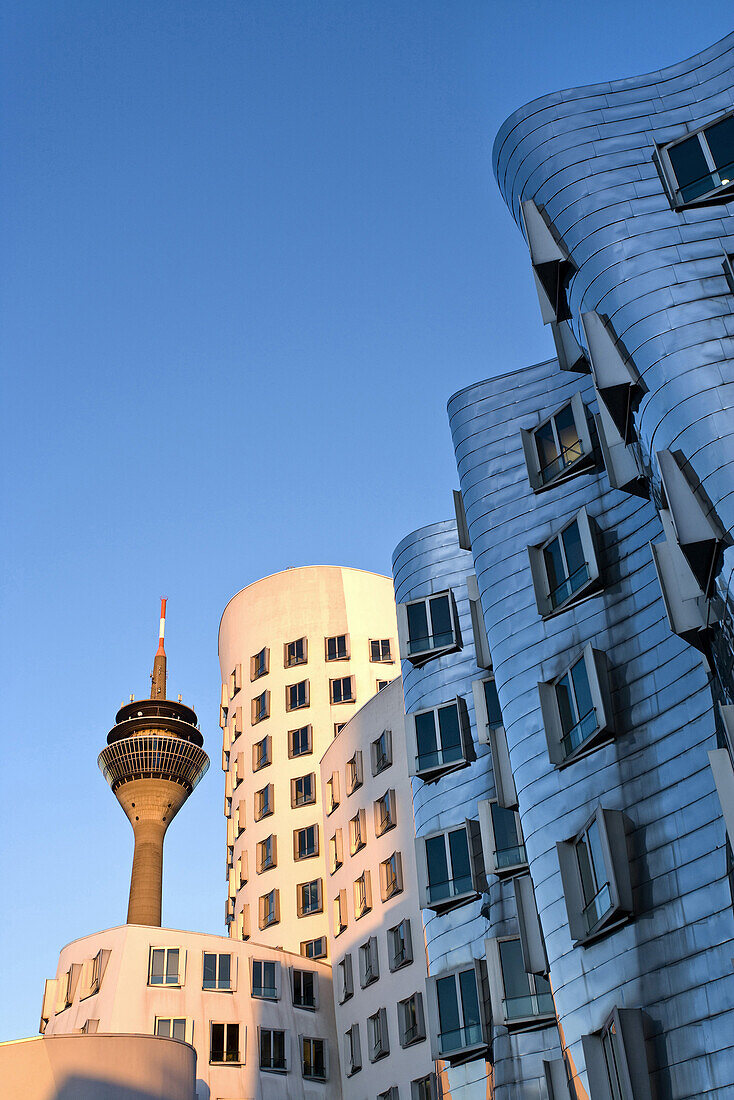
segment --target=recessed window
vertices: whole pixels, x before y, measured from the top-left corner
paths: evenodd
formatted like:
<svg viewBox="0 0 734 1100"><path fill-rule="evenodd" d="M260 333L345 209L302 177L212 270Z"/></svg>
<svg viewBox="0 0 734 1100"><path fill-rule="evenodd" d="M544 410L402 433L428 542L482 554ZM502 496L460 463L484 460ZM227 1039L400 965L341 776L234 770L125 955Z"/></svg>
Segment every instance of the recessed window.
<svg viewBox="0 0 734 1100"><path fill-rule="evenodd" d="M549 983L545 976L527 972L520 937L513 937L487 941L488 955L490 962L490 990L493 1008L493 1018L514 1031L537 1027L538 1023L554 1016L554 1004Z"/></svg>
<svg viewBox="0 0 734 1100"><path fill-rule="evenodd" d="M645 1034L644 1016L639 1008L615 1008L599 1031L582 1037L582 1043L591 1093L595 1100L652 1100Z"/></svg>
<svg viewBox="0 0 734 1100"><path fill-rule="evenodd" d="M668 189L672 194L674 207L678 207L706 202L728 201L734 182L734 115L729 114L685 137L658 149L659 162L663 169Z"/></svg>
<svg viewBox="0 0 734 1100"><path fill-rule="evenodd" d="M347 954L338 962L339 1000L342 1004L347 1000L352 997L354 992L353 983L352 958L351 954Z"/></svg>
<svg viewBox="0 0 734 1100"><path fill-rule="evenodd" d="M317 978L313 971L297 969L293 969L292 976L293 1003L295 1007L313 1009L317 1008Z"/></svg>
<svg viewBox="0 0 734 1100"><path fill-rule="evenodd" d="M379 960L377 939L374 936L360 946L359 951L360 975L360 982L362 989L366 987L379 979Z"/></svg>
<svg viewBox="0 0 734 1100"><path fill-rule="evenodd" d="M346 890L342 889L333 900L334 926L334 932L336 937L345 931L348 925L347 906L347 897Z"/></svg>
<svg viewBox="0 0 734 1100"><path fill-rule="evenodd" d="M401 892L403 888L401 858L400 853L394 852L391 856L380 864L381 898L383 902L388 900L397 894Z"/></svg>
<svg viewBox="0 0 734 1100"><path fill-rule="evenodd" d="M240 1025L236 1023L222 1023L212 1022L210 1026L210 1064L241 1064L240 1047Z"/></svg>
<svg viewBox="0 0 734 1100"><path fill-rule="evenodd" d="M428 1075L411 1081L411 1089L410 1100L438 1100L439 1097L435 1074L432 1073Z"/></svg>
<svg viewBox="0 0 734 1100"><path fill-rule="evenodd" d="M154 1034L159 1037L170 1038L176 1039L182 1041L186 1041L187 1029L187 1022L186 1018L172 1018L156 1017ZM91 1033L88 1027L85 1033Z"/></svg>
<svg viewBox="0 0 734 1100"><path fill-rule="evenodd" d="M588 644L578 658L559 676L549 683L539 683L538 688L550 760L558 766L562 766L583 755L614 734L611 725L611 704L608 669L605 655Z"/></svg>
<svg viewBox="0 0 734 1100"><path fill-rule="evenodd" d="M522 430L522 439L530 483L536 492L557 484L573 474L588 470L594 459L592 446L585 409L580 394L575 394L573 398L538 426L529 430Z"/></svg>
<svg viewBox="0 0 734 1100"><path fill-rule="evenodd" d="M373 776L378 775L392 764L392 737L391 730L385 729L371 744L371 754L372 772Z"/></svg>
<svg viewBox="0 0 734 1100"><path fill-rule="evenodd" d="M329 844L329 866L330 874L334 874L343 864L343 854L342 829L337 829L331 838Z"/></svg>
<svg viewBox="0 0 734 1100"><path fill-rule="evenodd" d="M269 649L265 647L256 654L251 657L251 664L250 677L252 681L267 674L269 670Z"/></svg>
<svg viewBox="0 0 734 1100"><path fill-rule="evenodd" d="M444 592L400 605L398 607L401 647L413 664L420 665L433 657L442 655L460 647L461 643L458 627L458 617L451 592Z"/></svg>
<svg viewBox="0 0 734 1100"><path fill-rule="evenodd" d="M274 889L259 898L259 928L262 930L279 922L279 891Z"/></svg>
<svg viewBox="0 0 734 1100"><path fill-rule="evenodd" d="M274 789L273 784L269 784L254 793L254 820L258 821L274 812Z"/></svg>
<svg viewBox="0 0 734 1100"><path fill-rule="evenodd" d="M438 1029L437 1042L437 1055L452 1061L465 1060L468 1055L479 1056L486 1044L486 1039L480 992L482 986L478 980L479 963L470 967L458 969L448 974L429 980L435 993Z"/></svg>
<svg viewBox="0 0 734 1100"><path fill-rule="evenodd" d="M325 1081L327 1077L326 1064L326 1045L325 1040L319 1038L301 1037L302 1077L307 1080Z"/></svg>
<svg viewBox="0 0 734 1100"><path fill-rule="evenodd" d="M330 680L330 696L332 704L350 703L355 701L354 679L353 675Z"/></svg>
<svg viewBox="0 0 734 1100"><path fill-rule="evenodd" d="M233 989L232 972L232 956L228 954L221 954L205 952L203 956L203 979L202 986L203 990L224 990L228 991Z"/></svg>
<svg viewBox="0 0 734 1100"><path fill-rule="evenodd" d="M277 1000L279 996L279 964L273 961L267 961L252 959L252 996L263 999L272 1000Z"/></svg>
<svg viewBox="0 0 734 1100"><path fill-rule="evenodd" d="M412 941L411 937L410 920L406 918L397 925L387 930L388 955L389 967L391 972L410 964L413 960Z"/></svg>
<svg viewBox="0 0 734 1100"><path fill-rule="evenodd" d="M315 786L315 773L310 773L304 776L297 777L291 780L291 803L293 807L298 807L315 803L316 799Z"/></svg>
<svg viewBox="0 0 734 1100"><path fill-rule="evenodd" d="M309 706L309 680L304 680L295 684L287 685L285 689L286 705L286 711L290 712L295 710L304 708Z"/></svg>
<svg viewBox="0 0 734 1100"><path fill-rule="evenodd" d="M270 709L270 691L266 690L252 699L251 708L251 724L256 724L269 717Z"/></svg>
<svg viewBox="0 0 734 1100"><path fill-rule="evenodd" d="M326 810L327 814L331 814L340 804L339 791L339 772L334 772L326 783Z"/></svg>
<svg viewBox="0 0 734 1100"><path fill-rule="evenodd" d="M186 954L178 948L151 948L150 955L148 985L182 986L183 962Z"/></svg>
<svg viewBox="0 0 734 1100"><path fill-rule="evenodd" d="M367 1018L367 1027L370 1061L374 1062L390 1054L386 1009L382 1007L375 1013Z"/></svg>
<svg viewBox="0 0 734 1100"><path fill-rule="evenodd" d="M319 855L318 824L313 824L306 827L294 831L294 859L298 861L314 857Z"/></svg>
<svg viewBox="0 0 734 1100"><path fill-rule="evenodd" d="M398 1088L397 1086L390 1086L388 1089L378 1094L377 1100L400 1100Z"/></svg>
<svg viewBox="0 0 734 1100"><path fill-rule="evenodd" d="M418 991L407 998L398 1002L398 1017L401 1048L405 1048L424 1040L426 1036L422 996Z"/></svg>
<svg viewBox="0 0 734 1100"><path fill-rule="evenodd" d="M558 843L557 848L571 935L577 943L585 944L591 942L629 918L632 913L632 892L626 835L626 820L620 811L607 810L599 807L576 836L570 840Z"/></svg>
<svg viewBox="0 0 734 1100"><path fill-rule="evenodd" d="M325 638L325 658L327 662L342 660L346 660L350 657L348 635L345 634L336 636Z"/></svg>
<svg viewBox="0 0 734 1100"><path fill-rule="evenodd" d="M366 870L354 881L354 903L355 919L359 919L371 910L372 904L370 872Z"/></svg>
<svg viewBox="0 0 734 1100"><path fill-rule="evenodd" d="M285 644L284 651L284 666L287 668L306 663L307 661L307 639L304 637Z"/></svg>
<svg viewBox="0 0 734 1100"><path fill-rule="evenodd" d="M230 700L241 689L242 683L242 676L241 665L237 664L230 674L229 679L229 696Z"/></svg>
<svg viewBox="0 0 734 1100"><path fill-rule="evenodd" d="M253 744L253 771L257 771L269 765L272 761L272 740L269 734L267 736L258 741Z"/></svg>
<svg viewBox="0 0 734 1100"><path fill-rule="evenodd" d="M417 849L421 886L422 906L439 911L471 900L478 892L477 888L483 872L480 865L481 845L478 822L469 821L464 825L417 840Z"/></svg>
<svg viewBox="0 0 734 1100"><path fill-rule="evenodd" d="M338 736L338 735L346 724L346 722L338 722L334 724L334 737Z"/></svg>
<svg viewBox="0 0 734 1100"><path fill-rule="evenodd" d="M345 1034L344 1038L345 1060L345 1071L347 1076L351 1076L355 1073L361 1070L361 1048L359 1032L359 1025L354 1023Z"/></svg>
<svg viewBox="0 0 734 1100"><path fill-rule="evenodd" d="M390 681L388 680L376 679L376 691L379 692L385 688L389 685Z"/></svg>
<svg viewBox="0 0 734 1100"><path fill-rule="evenodd" d="M460 696L451 702L407 715L406 728L409 750L409 773L418 776L427 782L437 779L448 771L464 766L474 758L468 711L465 700Z"/></svg>
<svg viewBox="0 0 734 1100"><path fill-rule="evenodd" d="M310 724L288 732L289 744L289 757L294 758L312 753L312 728Z"/></svg>
<svg viewBox="0 0 734 1100"><path fill-rule="evenodd" d="M322 911L322 886L321 879L316 879L309 882L299 884L296 889L297 895L297 908L298 916L302 917L318 913Z"/></svg>
<svg viewBox="0 0 734 1100"><path fill-rule="evenodd" d="M360 809L354 817L349 821L350 843L350 854L354 855L366 845L366 817L364 809Z"/></svg>
<svg viewBox="0 0 734 1100"><path fill-rule="evenodd" d="M346 786L347 796L349 796L363 784L362 754L359 750L346 762Z"/></svg>
<svg viewBox="0 0 734 1100"><path fill-rule="evenodd" d="M300 954L310 959L319 959L327 957L327 946L326 937L323 936L300 942Z"/></svg>
<svg viewBox="0 0 734 1100"><path fill-rule="evenodd" d="M287 1072L286 1040L287 1034L284 1030L264 1028L260 1027L259 1036L260 1069L266 1071Z"/></svg>
<svg viewBox="0 0 734 1100"><path fill-rule="evenodd" d="M502 807L497 800L479 802L479 814L482 839L482 846L485 859L486 870L499 876L515 873L527 867L527 859L521 831L519 814L515 810Z"/></svg>
<svg viewBox="0 0 734 1100"><path fill-rule="evenodd" d="M267 870L274 868L277 864L277 857L276 853L277 839L275 835L272 834L256 844L256 852L257 859L256 864L257 873L262 873Z"/></svg>
<svg viewBox="0 0 734 1100"><path fill-rule="evenodd" d="M584 508L572 520L541 545L528 548L538 609L541 615L547 617L594 593L599 588L600 580L591 523Z"/></svg>
<svg viewBox="0 0 734 1100"><path fill-rule="evenodd" d="M370 651L370 661L373 663L393 663L391 641L390 639L371 639L369 643Z"/></svg>
<svg viewBox="0 0 734 1100"><path fill-rule="evenodd" d="M387 790L382 797L376 800L374 804L375 818L375 835L379 837L397 824L396 802L394 790Z"/></svg>

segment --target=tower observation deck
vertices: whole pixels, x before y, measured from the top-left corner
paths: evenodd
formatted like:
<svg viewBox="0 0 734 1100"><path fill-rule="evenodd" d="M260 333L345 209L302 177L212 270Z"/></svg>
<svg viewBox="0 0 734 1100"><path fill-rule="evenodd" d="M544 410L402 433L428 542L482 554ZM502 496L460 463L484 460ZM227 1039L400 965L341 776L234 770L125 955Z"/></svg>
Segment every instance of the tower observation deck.
<svg viewBox="0 0 734 1100"><path fill-rule="evenodd" d="M166 600L162 599L159 644L154 663L150 698L127 703L118 710L114 726L107 736L107 747L99 754L98 764L132 826L135 840L127 923L161 926L163 841L169 824L210 766L194 709L166 698L166 661L164 638Z"/></svg>

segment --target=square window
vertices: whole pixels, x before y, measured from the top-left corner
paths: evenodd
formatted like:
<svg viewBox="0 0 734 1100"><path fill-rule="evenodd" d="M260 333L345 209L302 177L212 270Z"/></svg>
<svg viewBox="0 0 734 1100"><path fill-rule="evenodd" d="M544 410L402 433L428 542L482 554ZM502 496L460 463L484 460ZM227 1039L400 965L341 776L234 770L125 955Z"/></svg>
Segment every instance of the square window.
<svg viewBox="0 0 734 1100"><path fill-rule="evenodd" d="M734 116L729 113L697 131L658 149L656 160L675 208L715 201L725 202L730 197L734 178Z"/></svg>
<svg viewBox="0 0 734 1100"><path fill-rule="evenodd" d="M279 964L274 961L267 961L252 959L252 997L276 1001L279 997Z"/></svg>
<svg viewBox="0 0 734 1100"><path fill-rule="evenodd" d="M426 1036L422 996L419 992L415 992L410 997L398 1002L398 1016L401 1047L406 1048L424 1040Z"/></svg>
<svg viewBox="0 0 734 1100"><path fill-rule="evenodd" d="M461 647L461 640L458 624L458 617L452 593L448 591L398 605L398 616L401 650L415 666L420 666L433 657L442 655Z"/></svg>
<svg viewBox="0 0 734 1100"><path fill-rule="evenodd" d="M477 960L472 966L460 968L427 981L437 1016L438 1032L434 1054L452 1063L485 1056L487 1041L485 1018L481 992L481 963Z"/></svg>
<svg viewBox="0 0 734 1100"><path fill-rule="evenodd" d="M298 861L314 857L319 855L318 824L313 824L308 826L294 831L294 859Z"/></svg>
<svg viewBox="0 0 734 1100"><path fill-rule="evenodd" d="M269 765L272 761L272 738L268 735L253 744L253 761L252 765L253 771L257 771Z"/></svg>
<svg viewBox="0 0 734 1100"><path fill-rule="evenodd" d="M394 790L387 790L382 797L376 800L374 804L375 820L375 834L377 837L381 836L390 829L395 827L397 823L396 802Z"/></svg>
<svg viewBox="0 0 734 1100"><path fill-rule="evenodd" d="M297 908L298 916L302 917L321 912L322 910L322 887L321 880L319 879L297 885Z"/></svg>
<svg viewBox="0 0 734 1100"><path fill-rule="evenodd" d="M260 1070L286 1072L287 1068L286 1049L286 1032L282 1030L263 1028L259 1028Z"/></svg>
<svg viewBox="0 0 734 1100"><path fill-rule="evenodd" d="M233 977L232 958L231 954L221 954L204 952L203 959L203 977L202 986L203 990L222 990L229 991L234 988Z"/></svg>
<svg viewBox="0 0 734 1100"><path fill-rule="evenodd" d="M273 784L269 784L254 793L254 817L255 821L261 820L274 812L274 789Z"/></svg>
<svg viewBox="0 0 734 1100"><path fill-rule="evenodd" d="M182 1041L186 1041L187 1031L191 1032L187 1027L187 1020L184 1018L170 1018L156 1017L154 1034L159 1037L170 1038L176 1039ZM88 1027L85 1033L90 1033Z"/></svg>
<svg viewBox="0 0 734 1100"><path fill-rule="evenodd" d="M264 895L260 896L259 901L259 928L262 930L279 922L279 892L276 888Z"/></svg>
<svg viewBox="0 0 734 1100"><path fill-rule="evenodd" d="M337 829L334 835L331 837L329 845L329 856L330 854L329 867L330 873L333 874L343 865L343 854L342 829Z"/></svg>
<svg viewBox="0 0 734 1100"><path fill-rule="evenodd" d="M297 683L286 686L285 690L286 696L286 711L290 712L295 710L304 708L309 706L309 680L304 680Z"/></svg>
<svg viewBox="0 0 734 1100"><path fill-rule="evenodd" d="M601 1029L594 1034L581 1036L590 1088L594 1099L605 1100L652 1100L653 1093L651 1088L646 1045L644 1013L639 1009L615 1007Z"/></svg>
<svg viewBox="0 0 734 1100"><path fill-rule="evenodd" d="M383 902L387 901L394 896L402 891L403 887L402 876L401 858L400 853L394 852L389 858L380 864L381 890L381 897Z"/></svg>
<svg viewBox="0 0 734 1100"><path fill-rule="evenodd" d="M330 680L330 695L332 704L352 703L355 701L354 680L354 676L348 676Z"/></svg>
<svg viewBox="0 0 734 1100"><path fill-rule="evenodd" d="M391 648L391 639L375 639L369 641L370 651L370 661L373 663L393 663Z"/></svg>
<svg viewBox="0 0 734 1100"><path fill-rule="evenodd" d="M410 920L406 918L397 925L389 929L387 933L389 968L391 972L410 964L413 960Z"/></svg>
<svg viewBox="0 0 734 1100"><path fill-rule="evenodd" d="M415 712L406 716L406 732L409 749L409 774L417 776L427 782L434 781L442 775L467 765L475 756L466 701L460 696L442 705Z"/></svg>
<svg viewBox="0 0 734 1100"><path fill-rule="evenodd" d="M236 1023L220 1023L212 1022L210 1026L210 1064L241 1064L240 1049L240 1025Z"/></svg>
<svg viewBox="0 0 734 1100"><path fill-rule="evenodd" d="M310 773L304 776L297 777L291 780L291 803L293 808L315 803L316 799L315 782L315 773Z"/></svg>
<svg viewBox="0 0 734 1100"><path fill-rule="evenodd" d="M293 969L292 976L293 1002L295 1007L314 1010L317 1006L317 978L315 973L309 970Z"/></svg>
<svg viewBox="0 0 734 1100"><path fill-rule="evenodd" d="M439 912L470 901L478 894L483 878L480 831L478 822L467 820L464 825L416 840L422 906Z"/></svg>
<svg viewBox="0 0 734 1100"><path fill-rule="evenodd" d="M351 1076L355 1073L361 1070L361 1048L359 1032L359 1025L355 1023L350 1028L345 1034L345 1070L347 1076Z"/></svg>
<svg viewBox="0 0 734 1100"><path fill-rule="evenodd" d="M304 637L285 644L284 651L284 667L288 668L303 664L307 662L307 639Z"/></svg>
<svg viewBox="0 0 734 1100"><path fill-rule="evenodd" d="M301 1037L302 1071L302 1075L305 1080L325 1081L327 1077L326 1066L326 1045L325 1040L317 1038Z"/></svg>
<svg viewBox="0 0 734 1100"><path fill-rule="evenodd" d="M611 700L608 668L605 654L595 649L589 644L569 667L549 683L539 683L538 689L550 761L560 768L594 748L603 740L607 740L614 734L611 725Z"/></svg>
<svg viewBox="0 0 734 1100"><path fill-rule="evenodd" d="M182 976L185 953L178 948L151 948L150 953L148 985L180 986L183 984Z"/></svg>
<svg viewBox="0 0 734 1100"><path fill-rule="evenodd" d="M378 692L382 690L389 685L390 681L388 680L376 679L376 691Z"/></svg>
<svg viewBox="0 0 734 1100"><path fill-rule="evenodd" d="M269 649L265 647L256 654L251 657L250 679L253 681L258 678L267 674L269 670Z"/></svg>
<svg viewBox="0 0 734 1100"><path fill-rule="evenodd" d="M288 731L289 745L289 757L294 758L312 753L312 727L307 725Z"/></svg>
<svg viewBox="0 0 734 1100"><path fill-rule="evenodd" d="M258 874L277 866L277 837L272 834L256 844L256 848L257 858L257 872Z"/></svg>
<svg viewBox="0 0 734 1100"><path fill-rule="evenodd" d="M369 1047L369 1058L372 1063L390 1054L386 1009L382 1007L367 1019L367 1028Z"/></svg>
<svg viewBox="0 0 734 1100"><path fill-rule="evenodd" d="M329 662L348 659L350 655L349 650L349 639L347 634L330 637L325 639L325 660Z"/></svg>

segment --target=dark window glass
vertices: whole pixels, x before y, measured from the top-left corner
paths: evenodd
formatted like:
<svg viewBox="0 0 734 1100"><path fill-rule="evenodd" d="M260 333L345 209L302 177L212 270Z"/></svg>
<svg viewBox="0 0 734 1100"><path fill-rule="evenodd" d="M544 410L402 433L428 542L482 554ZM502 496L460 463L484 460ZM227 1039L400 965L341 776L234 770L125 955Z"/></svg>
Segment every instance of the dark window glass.
<svg viewBox="0 0 734 1100"><path fill-rule="evenodd" d="M449 896L449 875L445 839L443 835L426 839L426 854L428 874L428 900L433 901Z"/></svg>
<svg viewBox="0 0 734 1100"><path fill-rule="evenodd" d="M417 652L430 647L427 608L424 602L407 604L408 632L411 651Z"/></svg>
<svg viewBox="0 0 734 1100"><path fill-rule="evenodd" d="M730 116L712 125L705 130L705 136L716 167L722 177L721 184L729 183L734 170L734 117Z"/></svg>
<svg viewBox="0 0 734 1100"><path fill-rule="evenodd" d="M453 635L449 600L448 596L444 595L430 599L431 622L433 634L433 646L438 647L453 644Z"/></svg>
<svg viewBox="0 0 734 1100"><path fill-rule="evenodd" d="M496 860L499 868L512 866L525 861L525 850L519 839L515 812L500 806L496 803L492 803L491 808L493 829L496 847Z"/></svg>
<svg viewBox="0 0 734 1100"><path fill-rule="evenodd" d="M441 1048L446 1049L456 1048L461 1045L459 1038L461 1028L455 978L453 974L444 978L438 979L436 986L438 1005Z"/></svg>
<svg viewBox="0 0 734 1100"><path fill-rule="evenodd" d="M503 720L498 697L495 680L491 679L484 682L484 695L488 718L488 724L491 728L495 729L503 725Z"/></svg>
<svg viewBox="0 0 734 1100"><path fill-rule="evenodd" d="M669 157L674 170L679 190L684 201L690 201L711 190L713 186L709 168L697 135L677 144L669 149Z"/></svg>

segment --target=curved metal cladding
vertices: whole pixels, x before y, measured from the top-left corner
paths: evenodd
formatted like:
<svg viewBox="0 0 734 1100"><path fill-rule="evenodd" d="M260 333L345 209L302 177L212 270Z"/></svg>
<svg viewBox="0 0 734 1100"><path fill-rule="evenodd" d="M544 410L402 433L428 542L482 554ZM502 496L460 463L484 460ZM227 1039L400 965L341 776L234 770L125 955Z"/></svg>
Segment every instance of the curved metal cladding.
<svg viewBox="0 0 734 1100"><path fill-rule="evenodd" d="M494 169L503 197L519 224L521 202L532 199L544 209L576 268L567 293L575 334L580 337L579 316L590 310L606 316L646 387L635 420L649 475L656 484L660 475L654 455L664 449L682 452L693 488L700 486L727 533L734 533L734 298L721 265L724 254L734 252L734 205L730 189L708 205L674 209L652 157L655 149L702 127L732 109L734 101L734 33L691 59L643 76L553 93L518 109L501 127L494 145ZM717 586L727 605L725 636L734 637L733 548L727 549ZM731 654L717 661L726 694L733 698Z"/></svg>
<svg viewBox="0 0 734 1100"><path fill-rule="evenodd" d="M643 1010L652 1080L660 1096L722 1100L734 1090L734 979L731 962L734 920L726 872L725 831L706 752L717 745L710 688L702 656L670 632L649 545L663 534L654 504L611 487L601 464L536 493L530 486L520 429L533 429L578 391L589 415L597 407L592 379L560 371L554 361L471 386L450 399L449 414L478 585L517 793L523 834L546 946L559 1024L579 1096L602 1097L590 1083L584 1037L597 1035L615 1008ZM625 858L631 882L632 917L585 945L573 942L556 844L575 838L598 806L622 813L627 833ZM590 643L607 658L613 738L558 768L551 763L538 685L560 676ZM601 591L544 619L536 602L528 546L541 545L584 507L595 526Z"/></svg>
<svg viewBox="0 0 734 1100"><path fill-rule="evenodd" d="M476 663L467 581L474 570L471 554L459 548L455 521L434 523L411 533L399 543L393 555L393 574L397 604L451 589L456 602L462 645L459 651L431 659L420 668L402 660L406 715L448 702L459 695L467 702L475 761L428 784L417 778L412 779L416 836L420 838L477 817L479 801L496 796L489 747L478 742L472 683L488 673ZM491 1064L481 1056L462 1065L444 1066L452 1100L486 1100L491 1084L493 1100L515 1100L522 1085L524 1096L542 1096L540 1080L544 1078L543 1060L561 1055L556 1025L510 1036L506 1029L491 1028ZM485 937L517 934L515 899L511 883L488 875L488 895L445 913L422 909L430 975L434 976L485 957ZM427 1025L435 1031L438 1022L434 1019Z"/></svg>

